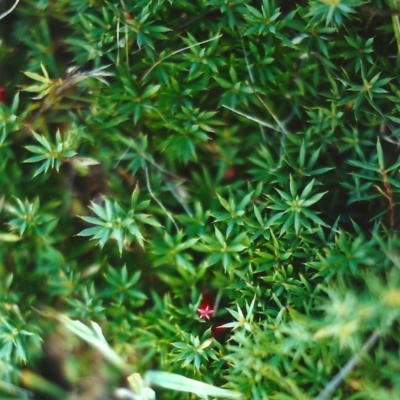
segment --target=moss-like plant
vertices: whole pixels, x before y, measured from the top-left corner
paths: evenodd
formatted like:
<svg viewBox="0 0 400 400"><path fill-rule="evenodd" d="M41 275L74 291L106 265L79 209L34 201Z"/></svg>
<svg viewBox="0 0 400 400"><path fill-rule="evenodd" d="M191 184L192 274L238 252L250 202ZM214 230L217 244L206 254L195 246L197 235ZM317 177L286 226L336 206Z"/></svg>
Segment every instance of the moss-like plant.
<svg viewBox="0 0 400 400"><path fill-rule="evenodd" d="M181 399L191 396L255 399L400 399L399 373L400 269L399 210L400 182L399 17L396 1L322 0L288 2L239 0L41 1L26 0L0 6L0 398L71 398L98 399L113 395L137 399L158 398Z"/></svg>

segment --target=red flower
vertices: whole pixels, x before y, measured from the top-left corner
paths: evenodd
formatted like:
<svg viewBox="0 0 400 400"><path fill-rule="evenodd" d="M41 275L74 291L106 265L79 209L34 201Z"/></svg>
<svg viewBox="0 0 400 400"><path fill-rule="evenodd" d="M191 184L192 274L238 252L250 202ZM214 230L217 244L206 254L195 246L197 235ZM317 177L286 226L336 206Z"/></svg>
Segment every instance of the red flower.
<svg viewBox="0 0 400 400"><path fill-rule="evenodd" d="M201 318L210 319L210 317L214 312L213 305L213 297L209 291L207 290L203 290L202 295L202 300L200 305L198 309L199 317Z"/></svg>
<svg viewBox="0 0 400 400"><path fill-rule="evenodd" d="M209 307L211 306L207 303L208 304L201 304L198 310L199 316L201 318L210 319L210 316L213 314L214 310Z"/></svg>
<svg viewBox="0 0 400 400"><path fill-rule="evenodd" d="M4 88L2 87L0 87L0 103L4 103Z"/></svg>
<svg viewBox="0 0 400 400"><path fill-rule="evenodd" d="M211 337L215 338L220 341L224 342L226 339L226 334L228 333L228 329L223 326L227 321L225 321L219 317L214 318L214 313L215 313L219 303L219 299L215 300L215 297L209 290L205 289L202 292L201 302L198 309L199 318L207 319L212 321L211 326Z"/></svg>

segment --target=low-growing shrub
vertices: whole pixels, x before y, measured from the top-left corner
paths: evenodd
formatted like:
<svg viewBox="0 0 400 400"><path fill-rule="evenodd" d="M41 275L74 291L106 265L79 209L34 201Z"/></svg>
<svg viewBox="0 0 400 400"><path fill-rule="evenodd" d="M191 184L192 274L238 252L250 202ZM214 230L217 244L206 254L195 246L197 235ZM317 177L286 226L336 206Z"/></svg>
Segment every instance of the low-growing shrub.
<svg viewBox="0 0 400 400"><path fill-rule="evenodd" d="M400 315L399 167L399 81L400 23L395 1L319 0L286 2L238 0L38 1L2 3L0 13L0 386L1 398L102 399L117 396L138 399L155 398L148 386L158 383L157 398L182 399L192 396L258 399L400 399L399 327Z"/></svg>

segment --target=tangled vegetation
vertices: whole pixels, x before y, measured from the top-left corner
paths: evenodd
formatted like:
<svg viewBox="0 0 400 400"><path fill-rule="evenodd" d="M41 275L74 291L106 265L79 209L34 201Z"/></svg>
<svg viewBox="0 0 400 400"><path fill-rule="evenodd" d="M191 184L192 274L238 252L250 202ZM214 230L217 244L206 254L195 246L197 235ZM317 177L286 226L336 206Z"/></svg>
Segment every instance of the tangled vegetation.
<svg viewBox="0 0 400 400"><path fill-rule="evenodd" d="M263 399L400 399L400 251L399 230L400 56L400 7L395 0L311 0L307 1L191 0L28 0L0 3L0 347L0 394L3 399L154 399L221 398Z"/></svg>

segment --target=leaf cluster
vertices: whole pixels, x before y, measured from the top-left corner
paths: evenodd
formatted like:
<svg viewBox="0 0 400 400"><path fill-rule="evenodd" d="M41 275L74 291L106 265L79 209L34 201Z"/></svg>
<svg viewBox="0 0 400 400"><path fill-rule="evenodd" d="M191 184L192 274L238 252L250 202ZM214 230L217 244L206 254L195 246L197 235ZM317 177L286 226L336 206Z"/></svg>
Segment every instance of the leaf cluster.
<svg viewBox="0 0 400 400"><path fill-rule="evenodd" d="M70 365L88 364L104 398L117 390L121 376L131 374L133 398L155 398L150 384L174 390L160 394L163 398L184 399L188 392L201 396L255 399L311 399L331 388L334 376L350 360L356 364L335 389L335 398L400 398L398 378L399 270L399 121L400 100L398 88L400 27L389 2L349 0L295 2L232 0L141 0L136 2L63 0L55 2L26 0L0 23L0 89L4 87L5 99L0 99L0 397L17 398L41 397L60 398L80 391L85 398L99 398ZM99 362L86 347L77 352L71 331L106 357ZM50 359L52 369L61 371L57 380L44 367ZM10 57L19 68L7 68Z"/></svg>

